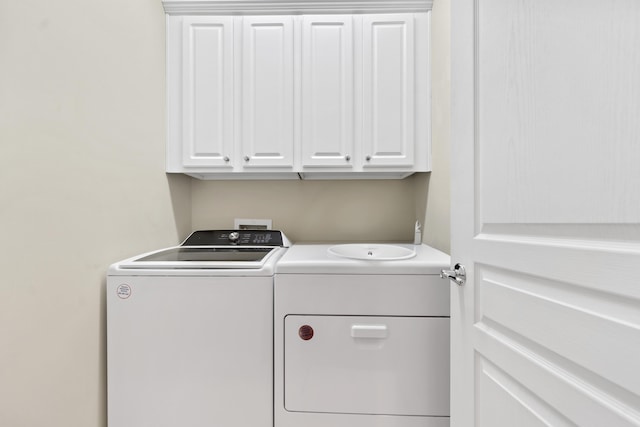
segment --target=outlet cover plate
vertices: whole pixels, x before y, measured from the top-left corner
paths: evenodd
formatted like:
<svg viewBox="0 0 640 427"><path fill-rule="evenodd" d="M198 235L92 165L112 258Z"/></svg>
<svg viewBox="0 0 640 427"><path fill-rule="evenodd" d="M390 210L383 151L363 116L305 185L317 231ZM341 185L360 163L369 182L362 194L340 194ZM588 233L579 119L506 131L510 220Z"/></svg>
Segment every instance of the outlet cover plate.
<svg viewBox="0 0 640 427"><path fill-rule="evenodd" d="M272 219L243 219L235 218L234 221L234 229L239 230L257 229L260 230L272 230Z"/></svg>

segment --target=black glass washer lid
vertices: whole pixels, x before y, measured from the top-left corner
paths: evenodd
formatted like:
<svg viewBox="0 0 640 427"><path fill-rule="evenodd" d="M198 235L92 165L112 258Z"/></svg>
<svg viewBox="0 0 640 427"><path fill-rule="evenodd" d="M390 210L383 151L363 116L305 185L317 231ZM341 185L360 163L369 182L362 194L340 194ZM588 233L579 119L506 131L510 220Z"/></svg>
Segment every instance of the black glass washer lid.
<svg viewBox="0 0 640 427"><path fill-rule="evenodd" d="M236 247L188 247L182 246L163 250L135 260L134 262L223 262L227 263L240 262L260 262L275 248Z"/></svg>

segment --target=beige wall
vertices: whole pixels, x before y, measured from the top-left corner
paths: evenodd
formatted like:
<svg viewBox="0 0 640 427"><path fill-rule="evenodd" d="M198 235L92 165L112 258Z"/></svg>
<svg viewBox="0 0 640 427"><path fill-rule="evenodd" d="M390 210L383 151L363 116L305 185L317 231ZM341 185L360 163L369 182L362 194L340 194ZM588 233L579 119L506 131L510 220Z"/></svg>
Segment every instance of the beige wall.
<svg viewBox="0 0 640 427"><path fill-rule="evenodd" d="M191 229L229 227L235 217L270 217L296 241L359 240L412 240L414 219L425 218L425 240L448 249L448 210L435 195L447 188L441 163L447 157L438 151L447 148L448 92L434 89L434 172L398 181L206 182L164 173L165 115L164 60L164 17L161 0L64 0L0 1L0 228L2 243L0 258L0 426L23 427L105 427L105 327L104 288L106 267L112 262L143 251L174 244L186 236ZM434 83L448 85L448 61L444 46L434 48ZM436 0L433 26L437 28L437 8L450 0Z"/></svg>
<svg viewBox="0 0 640 427"><path fill-rule="evenodd" d="M234 218L272 218L274 228L281 228L292 241L393 241L413 239L413 225L415 221L415 208L413 178L402 180L364 181L202 181L194 180L192 185L193 203L193 228L226 228L234 226Z"/></svg>
<svg viewBox="0 0 640 427"><path fill-rule="evenodd" d="M450 0L435 0L432 13L432 137L432 173L416 176L416 201L418 212L425 212L423 242L449 254L450 252L450 123ZM422 189L428 187L428 193L425 197Z"/></svg>
<svg viewBox="0 0 640 427"><path fill-rule="evenodd" d="M0 258L0 427L105 427L105 323L104 286L107 265L135 253L175 243L190 231L190 179L178 176L168 178L164 172L165 121L164 116L164 16L160 0L0 1L0 231L2 238Z"/></svg>

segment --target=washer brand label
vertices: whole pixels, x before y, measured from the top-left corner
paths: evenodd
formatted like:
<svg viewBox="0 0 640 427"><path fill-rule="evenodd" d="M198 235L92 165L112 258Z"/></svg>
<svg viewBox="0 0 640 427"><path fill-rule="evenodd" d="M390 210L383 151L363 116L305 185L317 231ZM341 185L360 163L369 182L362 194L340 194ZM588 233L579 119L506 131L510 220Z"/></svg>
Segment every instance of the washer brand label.
<svg viewBox="0 0 640 427"><path fill-rule="evenodd" d="M117 296L122 299L126 299L130 297L131 295L131 287L126 284L122 284L117 287L116 292Z"/></svg>

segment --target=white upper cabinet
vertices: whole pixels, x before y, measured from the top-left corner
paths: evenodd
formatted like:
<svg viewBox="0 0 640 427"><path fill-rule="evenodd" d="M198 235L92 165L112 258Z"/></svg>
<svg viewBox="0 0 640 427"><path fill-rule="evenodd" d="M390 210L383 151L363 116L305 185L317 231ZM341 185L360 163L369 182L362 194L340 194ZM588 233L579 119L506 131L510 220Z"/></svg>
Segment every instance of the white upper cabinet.
<svg viewBox="0 0 640 427"><path fill-rule="evenodd" d="M301 147L303 168L327 166L352 169L354 164L354 78L353 17L349 15L323 15L319 16L303 16L302 21L302 142Z"/></svg>
<svg viewBox="0 0 640 427"><path fill-rule="evenodd" d="M410 13L396 15L364 15L363 20L363 45L362 50L363 72L363 153L365 157L365 166L404 166L411 167L414 163L415 104L414 95L415 91L414 82L415 75L414 56L414 16Z"/></svg>
<svg viewBox="0 0 640 427"><path fill-rule="evenodd" d="M244 168L263 167L286 167L293 168L293 94L294 90L293 71L293 17L260 16L242 18L242 99L241 132L242 161Z"/></svg>
<svg viewBox="0 0 640 427"><path fill-rule="evenodd" d="M312 2L269 1L261 2L219 2L174 0L164 2L167 13L167 75L168 121L167 170L206 179L306 178L312 179L353 178L402 178L414 172L430 170L430 3L416 0L395 1L335 2L320 0ZM405 10L411 13L390 13Z"/></svg>
<svg viewBox="0 0 640 427"><path fill-rule="evenodd" d="M187 167L200 166L228 169L232 167L233 139L233 17L184 17L182 38L184 60L182 64L183 80L182 149L182 164Z"/></svg>

